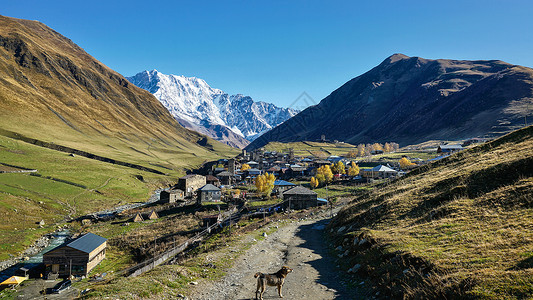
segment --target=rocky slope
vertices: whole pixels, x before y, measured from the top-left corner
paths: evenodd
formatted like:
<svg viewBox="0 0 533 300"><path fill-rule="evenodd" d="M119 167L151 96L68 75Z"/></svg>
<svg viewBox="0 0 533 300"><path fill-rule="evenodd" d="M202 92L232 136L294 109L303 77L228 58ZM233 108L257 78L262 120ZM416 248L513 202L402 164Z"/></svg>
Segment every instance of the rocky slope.
<svg viewBox="0 0 533 300"><path fill-rule="evenodd" d="M253 149L264 145L272 141L289 142L320 139L321 135L325 135L327 139L345 141L353 144L375 142L396 141L403 145L421 142L432 139L445 139L452 140L485 135L497 136L518 128L524 124L524 117L533 102L533 69L509 64L501 61L486 61L432 60L395 54L385 60L375 68L349 81L322 100L319 104L306 109L294 117L261 136L247 147Z"/></svg>
<svg viewBox="0 0 533 300"><path fill-rule="evenodd" d="M204 80L198 78L164 74L155 70L141 72L127 79L134 84L154 94L161 102L182 125L188 128L202 133L233 146L242 147L259 135L282 123L289 118L298 112L289 108L279 108L272 104L263 102L256 102L250 97L239 94L230 95L218 89L211 88Z"/></svg>

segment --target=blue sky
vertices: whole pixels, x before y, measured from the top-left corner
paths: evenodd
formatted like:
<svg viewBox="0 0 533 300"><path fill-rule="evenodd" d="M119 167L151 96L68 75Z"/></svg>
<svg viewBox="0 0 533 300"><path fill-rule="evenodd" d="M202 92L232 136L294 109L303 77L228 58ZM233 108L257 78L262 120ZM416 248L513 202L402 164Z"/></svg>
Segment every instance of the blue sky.
<svg viewBox="0 0 533 300"><path fill-rule="evenodd" d="M389 1L191 1L63 1L5 0L2 4L1 15L40 21L74 41L97 59L127 77L147 69L157 69L164 73L198 77L206 80L211 86L228 92L250 95L256 100L271 102L283 106L288 106L305 91L317 102L350 79L364 73L394 53L431 58L468 59L499 59L510 63L533 67L533 1L503 0Z"/></svg>

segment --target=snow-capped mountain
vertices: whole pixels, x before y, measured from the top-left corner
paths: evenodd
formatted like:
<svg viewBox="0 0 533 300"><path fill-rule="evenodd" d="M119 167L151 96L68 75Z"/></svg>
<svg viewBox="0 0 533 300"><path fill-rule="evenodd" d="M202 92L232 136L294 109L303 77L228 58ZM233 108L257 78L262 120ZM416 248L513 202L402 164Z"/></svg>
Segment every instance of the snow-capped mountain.
<svg viewBox="0 0 533 300"><path fill-rule="evenodd" d="M197 78L163 74L156 70L140 72L134 76L126 78L133 84L148 91L156 96L160 101L182 125L190 129L198 131L230 145L242 148L261 134L282 123L299 112L290 108L280 108L270 103L256 102L250 97L239 94L229 95L221 90L210 87L204 80Z"/></svg>

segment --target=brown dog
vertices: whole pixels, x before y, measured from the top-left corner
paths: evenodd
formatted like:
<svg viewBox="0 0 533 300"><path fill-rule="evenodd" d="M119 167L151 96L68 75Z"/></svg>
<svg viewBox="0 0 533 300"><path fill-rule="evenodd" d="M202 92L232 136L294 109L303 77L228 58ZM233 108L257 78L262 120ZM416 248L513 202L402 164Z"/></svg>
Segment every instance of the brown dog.
<svg viewBox="0 0 533 300"><path fill-rule="evenodd" d="M286 266L283 266L280 270L275 273L271 274L265 274L258 271L254 276L257 280L256 299L262 300L263 298L262 296L265 290L266 286L277 286L279 298L283 298L281 291L286 275L294 270ZM258 296L259 293L259 298Z"/></svg>

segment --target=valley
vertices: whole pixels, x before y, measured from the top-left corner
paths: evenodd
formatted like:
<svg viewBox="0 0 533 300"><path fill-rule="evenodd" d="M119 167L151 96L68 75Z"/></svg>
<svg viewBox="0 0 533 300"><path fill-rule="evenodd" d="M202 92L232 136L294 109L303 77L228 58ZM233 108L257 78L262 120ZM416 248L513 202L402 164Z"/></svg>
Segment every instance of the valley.
<svg viewBox="0 0 533 300"><path fill-rule="evenodd" d="M533 131L530 118L533 101L533 69L497 60L428 59L396 53L369 70L339 86L338 79L321 79L326 87L338 86L318 103L307 103L303 110L255 100L259 98L213 88L200 78L163 74L139 58L134 70L148 70L127 78L95 58L76 43L41 22L0 16L0 217L0 299L254 299L258 272L273 273L285 265L292 269L284 281L283 294L289 299L528 299L533 296ZM247 42L233 41L232 48L222 49L216 32L199 31L193 36L172 35L181 41L173 51L192 48L204 55L192 65L201 77L205 74L236 89L232 81L237 80L244 92L253 90L254 82L280 77L278 87L263 85L261 95L281 95L287 92L283 70L255 71L255 63L227 64L213 72L208 57L214 53L248 55L238 51ZM285 61L285 56L267 49L260 59ZM147 40L138 47L158 46L156 31ZM312 76L328 76L326 68L316 66ZM265 299L278 298L273 286L267 288ZM203 39L211 42L200 52L194 45ZM298 57L306 64L314 60L302 52ZM182 61L183 70L190 70L192 62ZM237 79L224 78L237 70ZM352 68L342 74L354 77ZM335 63L351 66L346 59Z"/></svg>

